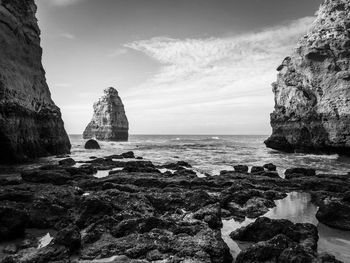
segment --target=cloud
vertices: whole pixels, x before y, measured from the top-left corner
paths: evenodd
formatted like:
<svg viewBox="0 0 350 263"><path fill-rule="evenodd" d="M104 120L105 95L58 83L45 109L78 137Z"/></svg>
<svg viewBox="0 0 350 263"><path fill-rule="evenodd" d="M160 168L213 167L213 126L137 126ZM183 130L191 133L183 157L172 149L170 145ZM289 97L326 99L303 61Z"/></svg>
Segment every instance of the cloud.
<svg viewBox="0 0 350 263"><path fill-rule="evenodd" d="M76 36L72 34L68 33L62 33L60 36L60 37L65 38L71 40L77 39L76 38Z"/></svg>
<svg viewBox="0 0 350 263"><path fill-rule="evenodd" d="M124 48L117 48L117 49L110 51L110 53L108 55L109 58L115 58L125 54L128 52L128 49Z"/></svg>
<svg viewBox="0 0 350 263"><path fill-rule="evenodd" d="M49 0L50 3L56 6L64 6L73 5L83 1L85 0Z"/></svg>
<svg viewBox="0 0 350 263"><path fill-rule="evenodd" d="M174 128L190 126L200 128L199 122L206 120L210 123L216 123L219 127L224 121L227 125L227 130L234 132L235 123L246 122L247 118L254 120L261 126L261 119L267 123L263 128L256 125L255 129L269 130L269 113L273 108L273 96L270 85L276 78L276 68L286 56L290 55L299 38L306 33L313 21L314 17L306 17L284 25L231 37L195 39L177 39L165 37L158 37L146 40L137 41L124 45L128 48L138 51L159 62L161 66L161 70L145 83L137 87L134 92L129 94L131 111L140 111L141 106L144 114L157 112L158 118L166 118L166 113L173 118ZM143 116L134 121L143 122ZM143 94L141 100L139 94Z"/></svg>

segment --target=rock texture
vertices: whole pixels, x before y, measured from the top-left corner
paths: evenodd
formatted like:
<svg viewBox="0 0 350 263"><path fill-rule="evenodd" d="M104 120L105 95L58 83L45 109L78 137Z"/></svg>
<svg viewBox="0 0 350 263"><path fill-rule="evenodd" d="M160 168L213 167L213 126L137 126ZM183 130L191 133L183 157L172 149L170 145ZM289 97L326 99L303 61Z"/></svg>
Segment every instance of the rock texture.
<svg viewBox="0 0 350 263"><path fill-rule="evenodd" d="M0 163L8 163L21 162L33 158L70 152L70 143L61 118L60 109L53 103L45 77L45 72L41 63L42 51L40 44L40 31L35 16L36 6L33 0L0 0L0 7L0 121Z"/></svg>
<svg viewBox="0 0 350 263"><path fill-rule="evenodd" d="M128 141L128 132L129 126L124 107L122 101L117 92L114 88L110 87L104 91L104 95L94 104L94 114L92 120L88 125L85 130L83 134L84 139L95 138L99 140L114 141Z"/></svg>
<svg viewBox="0 0 350 263"><path fill-rule="evenodd" d="M350 22L350 2L346 0L326 0L321 6L316 19L309 33L301 39L294 53L289 57L285 58L283 62L278 68L279 72L277 82L273 84L273 91L275 95L275 109L271 116L271 124L274 132L265 143L269 148L290 152L310 152L350 154Z"/></svg>

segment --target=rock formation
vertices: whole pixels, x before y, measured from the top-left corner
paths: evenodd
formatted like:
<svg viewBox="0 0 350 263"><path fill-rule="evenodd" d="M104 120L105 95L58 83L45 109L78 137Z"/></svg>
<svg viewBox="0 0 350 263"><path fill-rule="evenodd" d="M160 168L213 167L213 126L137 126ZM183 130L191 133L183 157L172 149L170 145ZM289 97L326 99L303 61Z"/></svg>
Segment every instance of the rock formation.
<svg viewBox="0 0 350 263"><path fill-rule="evenodd" d="M129 126L124 107L122 101L117 92L114 88L111 87L104 90L104 94L94 105L94 114L92 120L88 125L85 130L83 134L84 139L95 138L99 140L114 141L128 141L128 132Z"/></svg>
<svg viewBox="0 0 350 263"><path fill-rule="evenodd" d="M0 0L0 116L0 163L8 163L21 162L33 158L70 152L70 143L61 118L60 109L53 103L45 77L45 72L41 63L42 51L40 44L40 31L35 17L36 7L34 0Z"/></svg>
<svg viewBox="0 0 350 263"><path fill-rule="evenodd" d="M279 72L277 82L273 84L273 91L275 95L275 111L271 114L272 136L264 143L270 148L290 152L309 152L350 154L350 0L326 0L321 6L316 19L309 33L302 38L292 56L285 58L283 62L278 68Z"/></svg>

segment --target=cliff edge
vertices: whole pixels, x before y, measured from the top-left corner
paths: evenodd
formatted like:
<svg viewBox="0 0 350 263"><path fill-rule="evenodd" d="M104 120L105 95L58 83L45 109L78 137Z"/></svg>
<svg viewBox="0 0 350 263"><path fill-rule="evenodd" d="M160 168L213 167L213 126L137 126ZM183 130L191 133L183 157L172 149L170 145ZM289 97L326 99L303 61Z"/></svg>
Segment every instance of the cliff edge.
<svg viewBox="0 0 350 263"><path fill-rule="evenodd" d="M40 32L35 15L36 11L36 6L33 0L0 0L0 116L0 163L16 163L39 157L58 154L69 153L71 146L62 121L60 110L53 102L46 82L45 75L41 60L42 56L42 50L40 46Z"/></svg>
<svg viewBox="0 0 350 263"><path fill-rule="evenodd" d="M104 94L94 105L94 113L93 117L91 121L86 128L83 134L84 139L88 139L95 138L99 140L110 141L128 141L128 136L129 124L126 116L124 106L121 99L118 94L117 90L111 87L104 90Z"/></svg>
<svg viewBox="0 0 350 263"><path fill-rule="evenodd" d="M290 57L285 58L283 62L278 68L279 72L277 82L273 83L273 90L275 97L275 109L271 116L272 136L265 141L266 146L273 149L289 152L305 152L350 154L350 29L350 0L326 0L321 6L317 14L317 18L308 34L300 40L296 49Z"/></svg>

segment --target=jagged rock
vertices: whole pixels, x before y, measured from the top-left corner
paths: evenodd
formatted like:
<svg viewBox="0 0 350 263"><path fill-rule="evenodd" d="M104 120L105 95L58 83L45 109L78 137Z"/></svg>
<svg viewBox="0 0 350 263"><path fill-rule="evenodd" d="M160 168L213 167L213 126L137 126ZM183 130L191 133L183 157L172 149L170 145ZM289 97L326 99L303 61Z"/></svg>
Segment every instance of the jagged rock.
<svg viewBox="0 0 350 263"><path fill-rule="evenodd" d="M311 168L290 168L285 171L285 179L297 178L299 177L310 176L315 176L316 174L316 170Z"/></svg>
<svg viewBox="0 0 350 263"><path fill-rule="evenodd" d="M104 89L104 94L94 105L94 114L92 120L88 125L85 130L83 134L84 139L95 138L99 140L114 141L128 141L128 132L129 126L127 118L125 112L124 106L120 97L115 89L111 87L105 90Z"/></svg>
<svg viewBox="0 0 350 263"><path fill-rule="evenodd" d="M265 141L266 147L289 152L316 152L350 154L350 139L349 135L350 129L350 80L349 76L350 64L349 54L350 32L350 2L343 0L326 0L321 6L316 20L308 34L301 39L293 55L286 58L278 69L279 71L277 82L273 84L273 91L275 95L275 109L271 116L271 123L273 130L271 137Z"/></svg>
<svg viewBox="0 0 350 263"><path fill-rule="evenodd" d="M89 140L88 140L85 144L84 148L87 149L100 149L100 147L97 141L92 139L91 139Z"/></svg>
<svg viewBox="0 0 350 263"><path fill-rule="evenodd" d="M59 161L59 165L67 166L71 166L76 164L76 161L74 159L70 158L67 158Z"/></svg>
<svg viewBox="0 0 350 263"><path fill-rule="evenodd" d="M0 4L0 119L0 163L16 163L26 161L33 158L45 156L69 153L71 146L62 121L60 109L52 101L50 92L45 79L45 72L41 63L42 51L40 44L40 31L35 17L36 7L34 0L2 0Z"/></svg>
<svg viewBox="0 0 350 263"><path fill-rule="evenodd" d="M234 170L237 172L243 173L247 173L249 169L249 167L245 165L236 165L235 167L234 165Z"/></svg>
<svg viewBox="0 0 350 263"><path fill-rule="evenodd" d="M338 229L350 231L350 204L341 200L327 198L320 203L319 209L316 215L316 218L322 223L331 227L337 228Z"/></svg>
<svg viewBox="0 0 350 263"><path fill-rule="evenodd" d="M269 171L276 171L277 169L276 165L272 164L273 163L269 163L262 166Z"/></svg>

